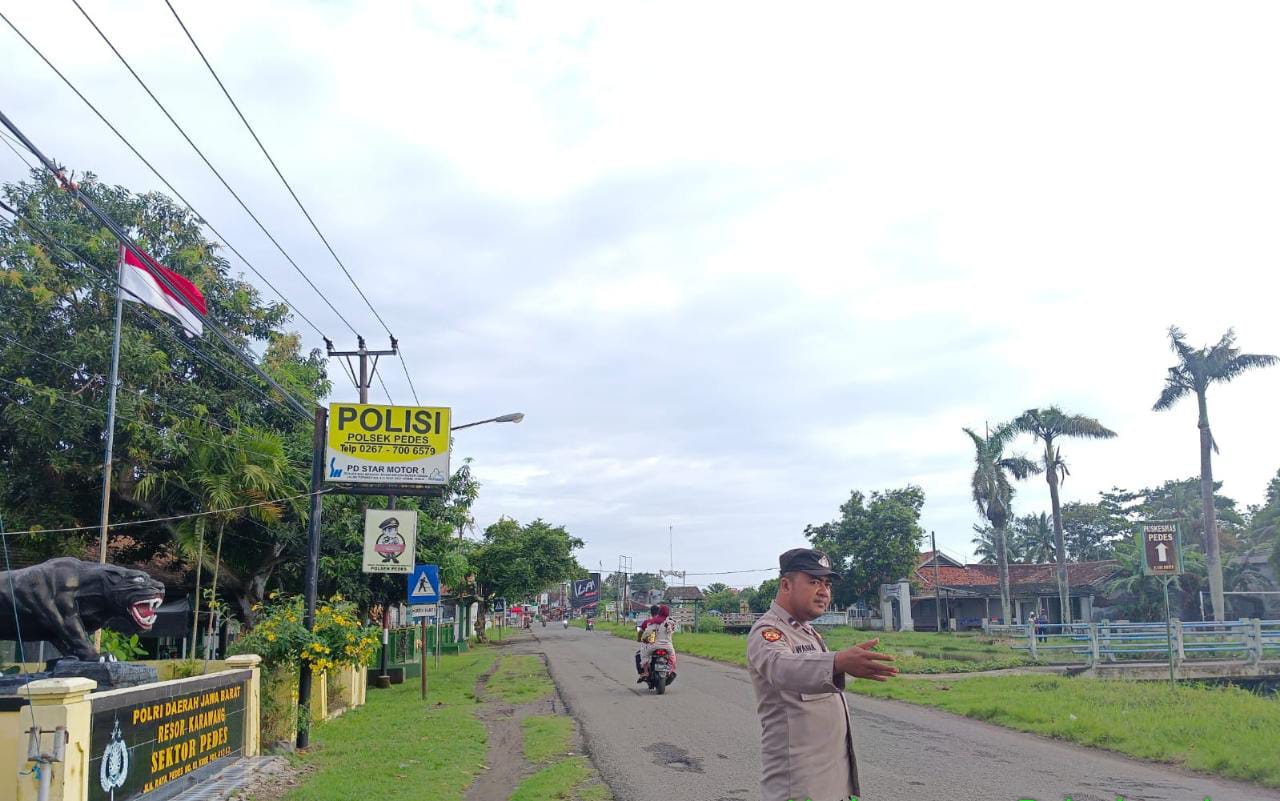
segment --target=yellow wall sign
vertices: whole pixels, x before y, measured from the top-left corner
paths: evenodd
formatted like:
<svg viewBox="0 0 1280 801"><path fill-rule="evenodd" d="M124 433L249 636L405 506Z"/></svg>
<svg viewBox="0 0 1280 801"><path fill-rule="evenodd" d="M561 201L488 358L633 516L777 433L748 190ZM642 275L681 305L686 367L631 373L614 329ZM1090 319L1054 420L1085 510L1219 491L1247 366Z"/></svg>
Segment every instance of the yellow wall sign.
<svg viewBox="0 0 1280 801"><path fill-rule="evenodd" d="M330 404L329 411L326 468L326 482L348 484L376 484L434 486L447 484L449 475L450 408L441 407L415 407L351 404Z"/></svg>

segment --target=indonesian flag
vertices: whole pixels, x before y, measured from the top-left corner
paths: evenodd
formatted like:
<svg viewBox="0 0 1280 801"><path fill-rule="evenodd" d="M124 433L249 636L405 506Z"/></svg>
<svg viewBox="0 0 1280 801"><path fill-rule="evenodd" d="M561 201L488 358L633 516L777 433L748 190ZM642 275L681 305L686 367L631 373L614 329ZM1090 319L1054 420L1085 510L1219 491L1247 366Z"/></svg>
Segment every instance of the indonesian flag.
<svg viewBox="0 0 1280 801"><path fill-rule="evenodd" d="M149 256L146 257L147 265L122 244L121 286L131 294L123 299L143 303L177 319L186 331L193 336L199 336L202 332L202 320L207 311L204 297L192 282L175 272L161 265ZM189 302L200 314L195 314L183 304L174 290ZM160 280L157 275L163 276L167 282Z"/></svg>

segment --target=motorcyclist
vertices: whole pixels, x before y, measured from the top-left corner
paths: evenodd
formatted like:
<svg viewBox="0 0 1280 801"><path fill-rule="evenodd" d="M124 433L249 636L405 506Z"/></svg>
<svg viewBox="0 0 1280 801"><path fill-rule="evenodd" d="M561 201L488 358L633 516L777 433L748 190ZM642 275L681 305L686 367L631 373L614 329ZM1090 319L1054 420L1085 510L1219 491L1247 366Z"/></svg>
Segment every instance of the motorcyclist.
<svg viewBox="0 0 1280 801"><path fill-rule="evenodd" d="M671 671L668 675L667 684L673 682L675 677L676 655L672 640L676 624L669 619L670 607L664 604L657 607L655 614L645 621L638 636L641 647L636 655L637 665L640 676L637 683L646 681L649 662L653 649L662 648L668 651Z"/></svg>

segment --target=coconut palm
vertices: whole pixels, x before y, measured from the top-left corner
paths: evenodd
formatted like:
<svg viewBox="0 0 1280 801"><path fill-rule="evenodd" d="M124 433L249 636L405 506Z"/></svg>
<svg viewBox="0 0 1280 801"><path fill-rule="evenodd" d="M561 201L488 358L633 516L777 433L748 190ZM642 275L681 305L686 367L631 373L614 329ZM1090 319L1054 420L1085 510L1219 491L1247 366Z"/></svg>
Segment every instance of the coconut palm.
<svg viewBox="0 0 1280 801"><path fill-rule="evenodd" d="M1196 349L1187 344L1185 335L1176 325L1169 328L1170 345L1180 362L1169 369L1164 388L1152 409L1159 411L1168 409L1185 396L1194 394L1198 404L1198 423L1200 442L1201 487L1205 557L1215 620L1221 622L1225 616L1223 572L1213 496L1211 451L1217 451L1217 444L1212 435L1207 412L1207 390L1212 383L1226 383L1250 369L1272 366L1280 360L1274 355L1241 353L1235 342L1234 330L1229 329L1215 345Z"/></svg>
<svg viewBox="0 0 1280 801"><path fill-rule="evenodd" d="M1055 558L1056 544L1052 523L1047 513L1042 512L1038 514L1026 515L1017 519L1014 526L1015 532L1013 539L1016 544L1021 560L1033 564L1043 564L1051 561Z"/></svg>
<svg viewBox="0 0 1280 801"><path fill-rule="evenodd" d="M1010 477L1020 480L1039 472L1039 467L1032 461L1022 456L1005 454L1005 449L1018 432L1006 424L997 427L994 431L986 430L983 436L967 428L963 429L975 445L975 470L972 478L971 495L978 510L991 525L995 541L1002 609L1002 621L1006 623L1011 619L1008 561L1007 530L1014 492Z"/></svg>
<svg viewBox="0 0 1280 801"><path fill-rule="evenodd" d="M1044 471L1050 492L1061 616L1063 622L1071 622L1071 616L1066 557L1059 490L1059 484L1070 474L1057 441L1062 438L1081 438L1104 439L1116 437L1116 433L1105 427L1096 419L1081 415L1068 415L1055 405L1044 409L1029 409L1011 423L1012 428L1018 432L1030 434L1044 445L1044 453L1040 465Z"/></svg>
<svg viewBox="0 0 1280 801"><path fill-rule="evenodd" d="M998 560L998 549L996 537L993 529L989 523L979 525L975 524L972 529L976 535L971 541L974 546L975 556L979 564L996 564ZM1009 562L1014 563L1024 561L1021 549L1022 544L1017 537L1009 537L1006 541L1006 546Z"/></svg>

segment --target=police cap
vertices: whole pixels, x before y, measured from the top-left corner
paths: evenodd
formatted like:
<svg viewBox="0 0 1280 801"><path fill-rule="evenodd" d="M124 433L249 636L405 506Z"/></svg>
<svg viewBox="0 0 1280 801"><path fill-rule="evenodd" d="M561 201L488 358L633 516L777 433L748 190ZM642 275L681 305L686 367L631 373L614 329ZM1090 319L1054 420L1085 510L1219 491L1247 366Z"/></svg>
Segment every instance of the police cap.
<svg viewBox="0 0 1280 801"><path fill-rule="evenodd" d="M824 577L828 576L838 580L839 575L832 567L831 561L826 554L814 549L797 548L788 551L779 556L780 573L784 575L791 572L800 571L816 577Z"/></svg>

